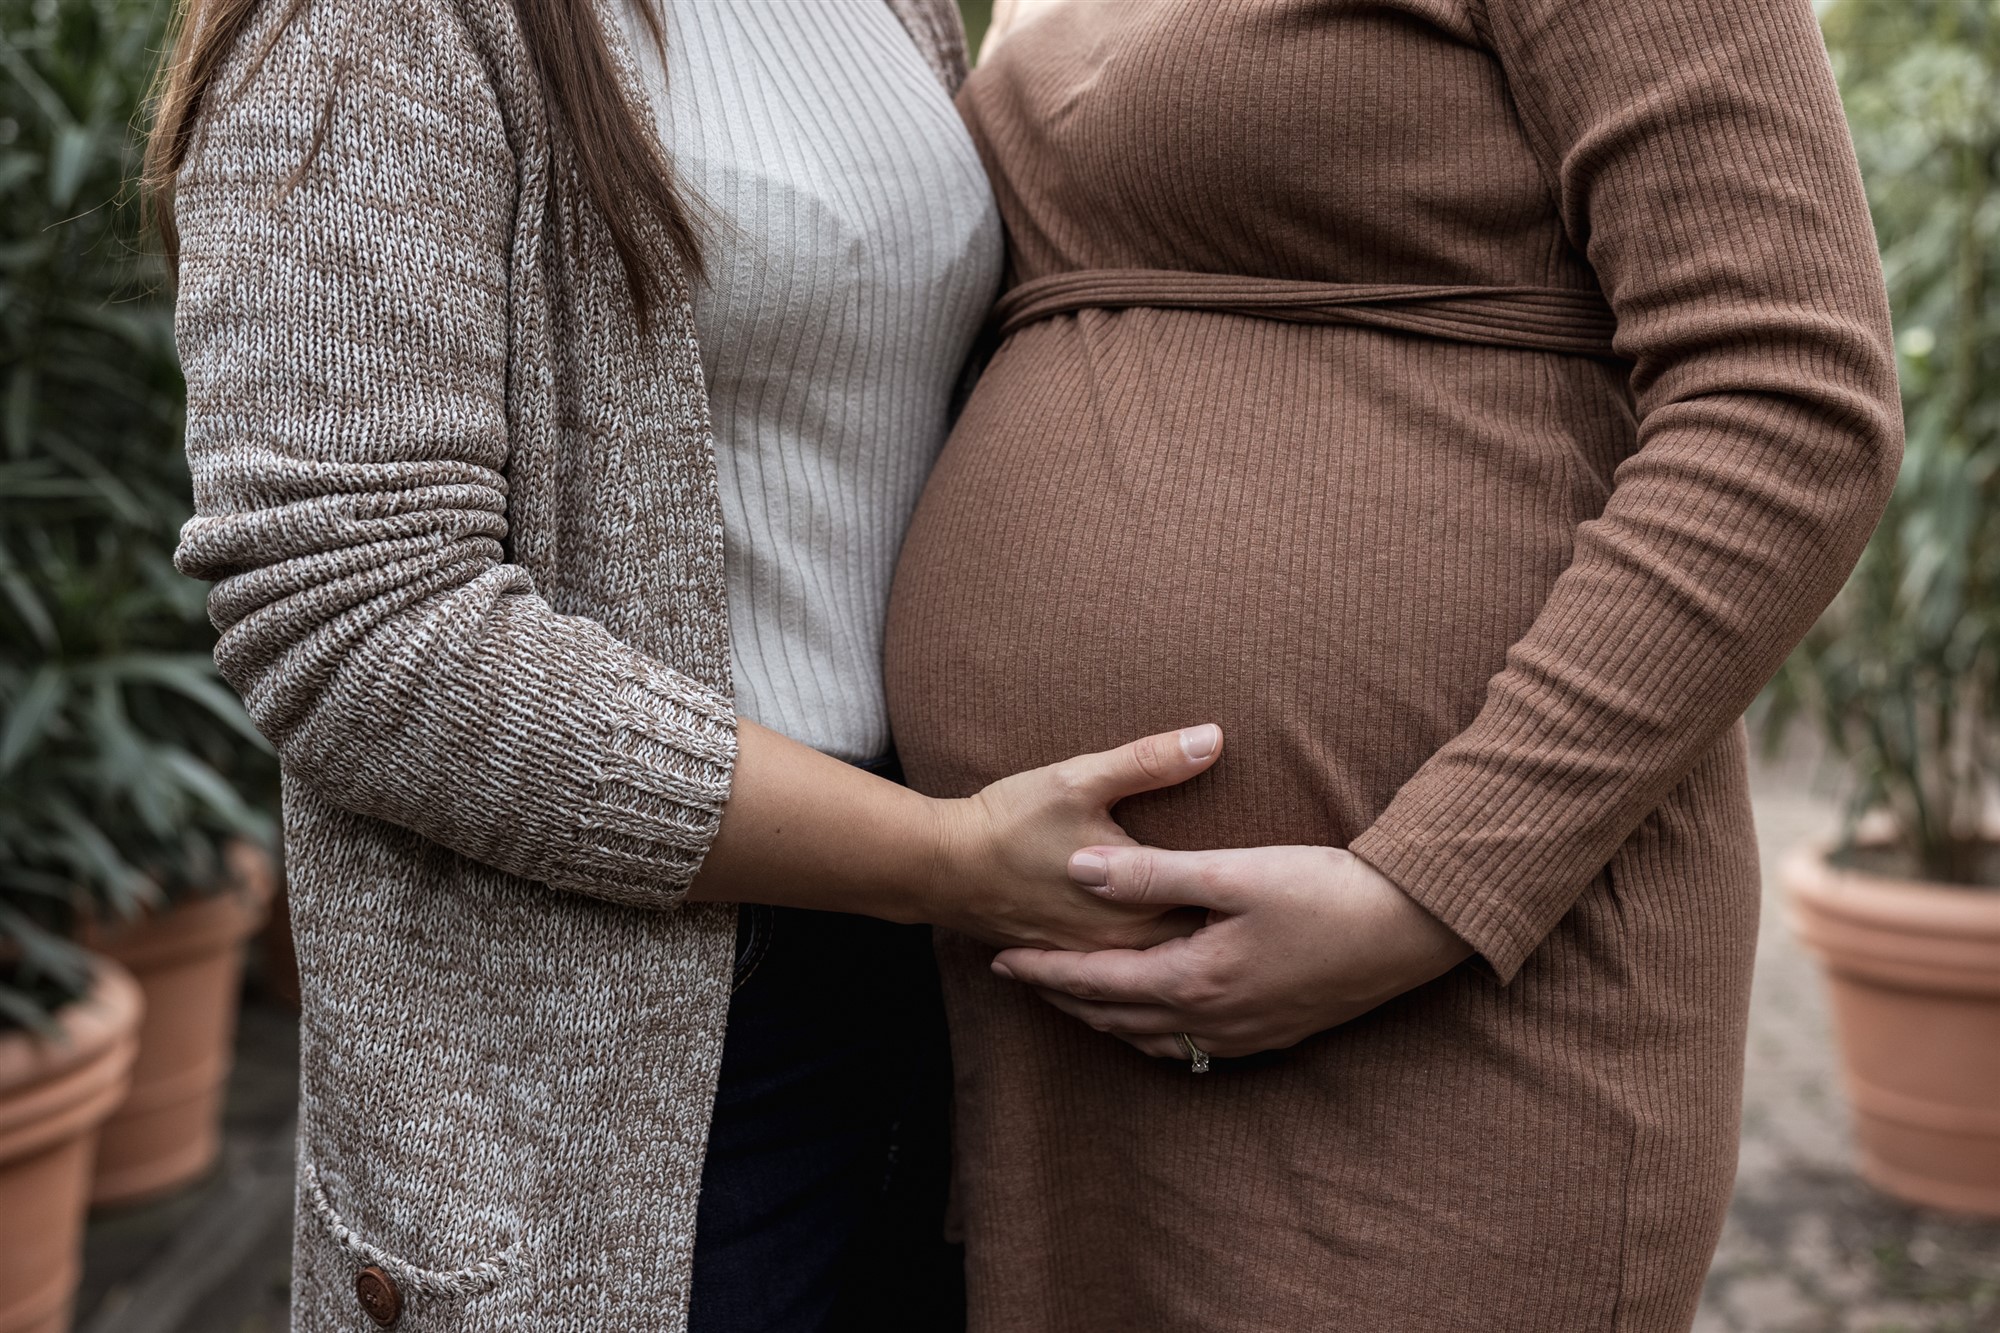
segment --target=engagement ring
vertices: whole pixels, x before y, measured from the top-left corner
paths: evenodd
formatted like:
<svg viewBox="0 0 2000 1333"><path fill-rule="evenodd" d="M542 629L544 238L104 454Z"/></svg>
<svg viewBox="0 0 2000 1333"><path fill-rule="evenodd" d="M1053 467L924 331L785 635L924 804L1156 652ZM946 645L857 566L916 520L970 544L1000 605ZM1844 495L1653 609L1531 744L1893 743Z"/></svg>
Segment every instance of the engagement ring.
<svg viewBox="0 0 2000 1333"><path fill-rule="evenodd" d="M1197 1074L1209 1072L1210 1062L1209 1053L1198 1047L1190 1035L1184 1032L1177 1034L1178 1040L1186 1053L1191 1063L1191 1072Z"/></svg>

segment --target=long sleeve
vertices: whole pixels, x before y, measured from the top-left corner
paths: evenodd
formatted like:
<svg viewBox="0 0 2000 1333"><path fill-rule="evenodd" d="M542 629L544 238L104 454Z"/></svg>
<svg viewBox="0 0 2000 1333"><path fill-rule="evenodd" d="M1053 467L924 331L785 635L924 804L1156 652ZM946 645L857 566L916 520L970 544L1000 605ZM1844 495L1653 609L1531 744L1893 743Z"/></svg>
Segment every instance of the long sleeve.
<svg viewBox="0 0 2000 1333"><path fill-rule="evenodd" d="M1869 218L1833 79L1808 0L1489 0L1486 28L1570 239L1592 265L1617 318L1616 346L1631 362L1639 447L1618 467L1602 514L1577 530L1572 561L1496 677L1475 720L1415 773L1351 849L1397 882L1510 978L1632 831L1737 719L1841 585L1880 515L1901 457L1901 424L1885 296Z"/></svg>
<svg viewBox="0 0 2000 1333"><path fill-rule="evenodd" d="M451 4L426 0L345 7L270 5L218 82L176 192L182 245L177 332L188 384L188 443L197 503L176 557L183 572L215 582L209 607L221 634L216 660L281 754L287 774L343 808L409 828L463 855L528 879L637 906L669 907L695 874L719 823L735 757L734 716L727 698L631 648L594 621L556 613L508 556L509 313L519 168L489 79ZM357 35L355 11L377 30Z"/></svg>

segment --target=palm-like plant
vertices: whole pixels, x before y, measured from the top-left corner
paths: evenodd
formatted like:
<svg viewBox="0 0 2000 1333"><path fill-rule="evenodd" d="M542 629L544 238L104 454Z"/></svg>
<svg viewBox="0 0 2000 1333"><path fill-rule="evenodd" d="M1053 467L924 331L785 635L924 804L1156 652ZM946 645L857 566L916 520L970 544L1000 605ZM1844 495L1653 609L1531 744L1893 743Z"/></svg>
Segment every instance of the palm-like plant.
<svg viewBox="0 0 2000 1333"><path fill-rule="evenodd" d="M143 0L0 0L0 1025L36 1024L86 982L85 957L69 938L79 909L126 914L162 895L221 882L220 846L230 836L268 837L272 760L235 700L215 677L200 587L178 576L169 562L176 531L189 509L189 483L180 444L181 387L162 266L145 248L135 194L136 121L158 48L165 6Z"/></svg>
<svg viewBox="0 0 2000 1333"><path fill-rule="evenodd" d="M1868 186L1896 318L1909 451L1887 516L1851 581L1773 687L1770 734L1806 712L1855 775L1853 815L1886 809L1918 873L1942 882L2000 884L2000 861L1981 821L2000 776L2000 402L2000 23L2000 5L1990 0L1835 0L1822 15Z"/></svg>

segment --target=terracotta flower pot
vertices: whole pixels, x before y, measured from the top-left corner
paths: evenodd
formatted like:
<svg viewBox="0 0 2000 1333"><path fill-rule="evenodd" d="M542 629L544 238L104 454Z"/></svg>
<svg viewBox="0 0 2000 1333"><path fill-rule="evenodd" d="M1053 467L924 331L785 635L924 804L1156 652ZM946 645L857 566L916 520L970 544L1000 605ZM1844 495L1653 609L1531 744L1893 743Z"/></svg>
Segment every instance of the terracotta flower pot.
<svg viewBox="0 0 2000 1333"><path fill-rule="evenodd" d="M100 1125L124 1096L144 1006L141 991L128 974L113 963L102 962L92 992L55 1016L63 1039L51 1042L16 1029L0 1034L0 1333L61 1333L68 1328L73 1296L80 1274L80 1251L94 1149Z"/></svg>
<svg viewBox="0 0 2000 1333"><path fill-rule="evenodd" d="M128 1097L102 1129L90 1202L97 1205L131 1203L168 1193L204 1175L218 1157L223 1096L231 1066L245 942L261 925L273 891L271 858L259 848L240 842L229 849L231 884L214 894L177 903L150 917L86 931L86 943L129 968L146 995L147 1008Z"/></svg>
<svg viewBox="0 0 2000 1333"><path fill-rule="evenodd" d="M1782 872L1796 930L1827 967L1862 1176L1881 1190L1910 1203L2000 1218L2000 892L1896 878L1833 864L1825 848L1806 848L1787 859Z"/></svg>

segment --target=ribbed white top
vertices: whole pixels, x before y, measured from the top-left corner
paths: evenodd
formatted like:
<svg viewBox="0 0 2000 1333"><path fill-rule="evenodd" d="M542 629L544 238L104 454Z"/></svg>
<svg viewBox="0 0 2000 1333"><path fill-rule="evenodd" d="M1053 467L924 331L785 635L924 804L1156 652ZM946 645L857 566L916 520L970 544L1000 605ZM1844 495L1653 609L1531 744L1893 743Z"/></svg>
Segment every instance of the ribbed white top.
<svg viewBox="0 0 2000 1333"><path fill-rule="evenodd" d="M667 147L682 184L707 205L709 282L694 293L694 309L718 453L737 706L742 715L850 761L878 757L890 745L880 659L889 582L902 535L945 432L949 398L971 342L996 292L1002 260L1000 223L975 149L942 87L888 7L879 0L661 0L669 48L664 91L656 55L627 10Z"/></svg>

